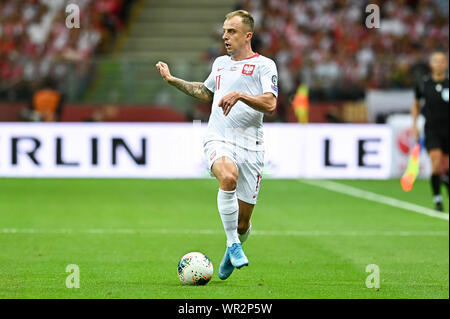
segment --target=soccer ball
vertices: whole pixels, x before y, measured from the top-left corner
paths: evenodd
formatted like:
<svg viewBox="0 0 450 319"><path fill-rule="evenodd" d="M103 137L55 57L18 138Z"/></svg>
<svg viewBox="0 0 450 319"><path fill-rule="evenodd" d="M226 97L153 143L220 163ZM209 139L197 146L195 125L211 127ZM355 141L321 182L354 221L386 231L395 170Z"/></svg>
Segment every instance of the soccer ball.
<svg viewBox="0 0 450 319"><path fill-rule="evenodd" d="M183 256L179 262L177 268L178 272L178 276L182 283L186 285L205 285L209 282L212 277L213 273L213 265L210 259L205 255L199 252L190 252Z"/></svg>

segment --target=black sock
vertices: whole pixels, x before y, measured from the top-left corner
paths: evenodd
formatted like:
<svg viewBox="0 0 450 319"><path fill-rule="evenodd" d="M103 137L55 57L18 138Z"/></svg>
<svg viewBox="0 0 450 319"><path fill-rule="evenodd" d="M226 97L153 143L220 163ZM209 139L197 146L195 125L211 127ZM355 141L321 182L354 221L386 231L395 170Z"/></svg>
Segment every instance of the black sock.
<svg viewBox="0 0 450 319"><path fill-rule="evenodd" d="M440 190L441 179L439 174L433 174L431 177L431 183L433 194L434 195L433 200L435 204L438 203L442 202L442 198Z"/></svg>

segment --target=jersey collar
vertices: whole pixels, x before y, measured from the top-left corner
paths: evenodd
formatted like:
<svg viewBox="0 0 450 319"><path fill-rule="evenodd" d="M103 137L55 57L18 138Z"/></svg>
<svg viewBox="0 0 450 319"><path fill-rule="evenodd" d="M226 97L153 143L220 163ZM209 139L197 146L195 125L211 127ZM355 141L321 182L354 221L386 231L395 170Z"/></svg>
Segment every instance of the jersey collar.
<svg viewBox="0 0 450 319"><path fill-rule="evenodd" d="M248 58L244 59L245 60L246 60L258 57L259 55L259 53L255 53L254 55Z"/></svg>
<svg viewBox="0 0 450 319"><path fill-rule="evenodd" d="M251 59L254 58L259 57L260 55L259 53L255 53L255 54L249 57L242 60L237 61L233 60L232 59L230 55L230 59L234 62L238 62Z"/></svg>

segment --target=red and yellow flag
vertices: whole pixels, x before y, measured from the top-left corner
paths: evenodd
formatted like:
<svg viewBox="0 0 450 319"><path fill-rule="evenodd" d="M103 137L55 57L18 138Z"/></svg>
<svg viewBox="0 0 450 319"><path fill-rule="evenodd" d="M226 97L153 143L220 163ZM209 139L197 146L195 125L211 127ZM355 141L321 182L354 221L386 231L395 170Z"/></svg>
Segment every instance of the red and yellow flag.
<svg viewBox="0 0 450 319"><path fill-rule="evenodd" d="M309 109L308 86L304 84L300 84L298 88L295 96L292 103L292 107L294 111L299 123L308 123Z"/></svg>
<svg viewBox="0 0 450 319"><path fill-rule="evenodd" d="M401 179L401 183L402 189L406 192L410 192L413 187L415 181L419 173L419 169L420 147L420 143L417 143L413 148L410 154L409 161L407 169Z"/></svg>

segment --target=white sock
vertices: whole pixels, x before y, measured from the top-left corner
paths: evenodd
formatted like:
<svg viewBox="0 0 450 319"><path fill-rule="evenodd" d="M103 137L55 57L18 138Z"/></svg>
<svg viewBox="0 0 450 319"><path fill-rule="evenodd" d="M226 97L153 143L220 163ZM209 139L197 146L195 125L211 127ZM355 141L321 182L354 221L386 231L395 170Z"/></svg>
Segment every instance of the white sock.
<svg viewBox="0 0 450 319"><path fill-rule="evenodd" d="M225 231L227 238L227 246L230 246L234 243L240 243L240 242L237 230L239 213L239 208L236 194L236 190L230 191L226 191L219 189L217 198L218 208L222 221Z"/></svg>
<svg viewBox="0 0 450 319"><path fill-rule="evenodd" d="M252 226L251 222L249 226L249 227L245 233L241 235L240 233L239 235L239 239L241 243L244 243L247 239L250 234Z"/></svg>

